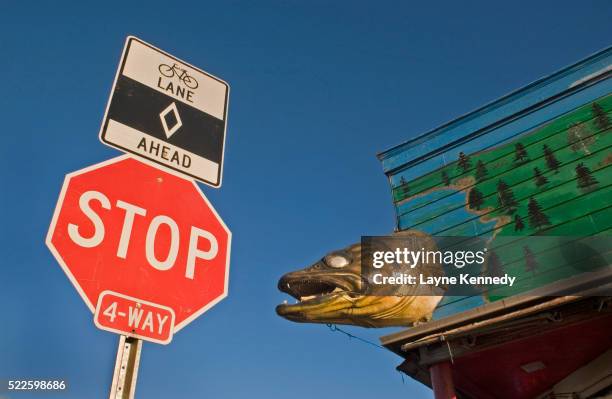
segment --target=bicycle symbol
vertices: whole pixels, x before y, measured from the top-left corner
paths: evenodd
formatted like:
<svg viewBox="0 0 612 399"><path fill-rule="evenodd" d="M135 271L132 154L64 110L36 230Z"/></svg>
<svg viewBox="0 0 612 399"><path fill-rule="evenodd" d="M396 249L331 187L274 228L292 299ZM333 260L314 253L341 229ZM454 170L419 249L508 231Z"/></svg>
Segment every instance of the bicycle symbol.
<svg viewBox="0 0 612 399"><path fill-rule="evenodd" d="M158 68L160 73L164 76L170 78L176 76L181 81L188 87L192 89L196 89L198 87L198 83L194 77L188 75L186 70L179 67L176 63L171 66L164 64L160 64Z"/></svg>

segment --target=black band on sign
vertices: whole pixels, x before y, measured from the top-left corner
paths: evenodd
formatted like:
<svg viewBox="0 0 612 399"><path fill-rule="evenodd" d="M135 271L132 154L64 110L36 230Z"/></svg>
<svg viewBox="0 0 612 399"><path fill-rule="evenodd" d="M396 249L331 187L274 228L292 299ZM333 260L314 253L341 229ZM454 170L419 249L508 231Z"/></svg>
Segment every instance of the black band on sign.
<svg viewBox="0 0 612 399"><path fill-rule="evenodd" d="M221 162L223 151L223 136L224 122L206 113L125 76L121 75L118 79L108 113L108 118L150 135L160 140L174 145L217 163ZM159 115L173 103L175 103L182 125L179 129L168 138L165 132ZM170 114L167 118L167 122L171 127L176 121L175 116Z"/></svg>

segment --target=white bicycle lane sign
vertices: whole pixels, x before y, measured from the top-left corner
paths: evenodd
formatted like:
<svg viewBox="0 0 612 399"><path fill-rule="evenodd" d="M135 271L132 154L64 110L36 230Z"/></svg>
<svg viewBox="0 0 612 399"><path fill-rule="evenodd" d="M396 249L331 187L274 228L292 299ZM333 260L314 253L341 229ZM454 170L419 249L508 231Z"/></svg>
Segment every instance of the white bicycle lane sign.
<svg viewBox="0 0 612 399"><path fill-rule="evenodd" d="M131 35L126 41L101 128L100 139L105 144L138 156L215 187L221 186L227 119L229 84Z"/></svg>

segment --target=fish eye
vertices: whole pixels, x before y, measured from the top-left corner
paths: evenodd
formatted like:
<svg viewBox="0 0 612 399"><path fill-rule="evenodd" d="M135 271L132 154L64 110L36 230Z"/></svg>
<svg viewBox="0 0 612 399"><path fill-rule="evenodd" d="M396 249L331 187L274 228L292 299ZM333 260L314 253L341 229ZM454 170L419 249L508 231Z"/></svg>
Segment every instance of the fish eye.
<svg viewBox="0 0 612 399"><path fill-rule="evenodd" d="M342 254L336 254L338 253L334 254L331 254L324 257L324 260L325 264L333 268L341 268L346 266L350 264L350 259L346 256Z"/></svg>

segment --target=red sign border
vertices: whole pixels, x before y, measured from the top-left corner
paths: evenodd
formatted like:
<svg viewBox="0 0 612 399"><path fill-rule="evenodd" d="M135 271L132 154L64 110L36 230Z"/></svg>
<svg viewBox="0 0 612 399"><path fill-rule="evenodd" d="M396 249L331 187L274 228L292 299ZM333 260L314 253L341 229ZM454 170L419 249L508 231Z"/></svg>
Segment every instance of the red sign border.
<svg viewBox="0 0 612 399"><path fill-rule="evenodd" d="M71 178L124 160L130 158L138 162L144 163L152 167L180 178L191 182L196 190L213 213L223 228L228 233L227 244L227 253L225 269L224 293L185 319L180 323L174 326L173 333L177 332L193 321L226 297L228 296L228 290L230 267L230 258L232 233L195 181L190 179L187 179L182 175L167 168L163 168L158 165L135 156L129 154L125 154L78 170L70 173L66 174L52 218L45 242L47 246L91 312L94 313L96 308L81 288L65 262L53 244L52 239L63 202ZM99 296L100 297L104 291L102 291Z"/></svg>

